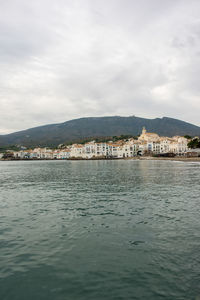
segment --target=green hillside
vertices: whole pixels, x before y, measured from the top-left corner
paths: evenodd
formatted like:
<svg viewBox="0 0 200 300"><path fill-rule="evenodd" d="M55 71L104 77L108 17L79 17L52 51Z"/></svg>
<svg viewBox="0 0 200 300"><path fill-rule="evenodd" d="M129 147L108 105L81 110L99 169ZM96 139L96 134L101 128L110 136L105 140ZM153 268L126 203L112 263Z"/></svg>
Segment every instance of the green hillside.
<svg viewBox="0 0 200 300"><path fill-rule="evenodd" d="M61 143L64 143L78 141L82 139L93 137L97 137L127 135L139 135L144 125L149 132L155 132L160 135L167 136L181 135L200 136L200 127L191 124L186 122L175 119L165 117L161 118L149 119L141 118L133 116L127 117L111 116L113 117L96 117L82 118L69 121L63 123L41 126L22 131L0 136L0 146L11 145L38 146L55 146Z"/></svg>

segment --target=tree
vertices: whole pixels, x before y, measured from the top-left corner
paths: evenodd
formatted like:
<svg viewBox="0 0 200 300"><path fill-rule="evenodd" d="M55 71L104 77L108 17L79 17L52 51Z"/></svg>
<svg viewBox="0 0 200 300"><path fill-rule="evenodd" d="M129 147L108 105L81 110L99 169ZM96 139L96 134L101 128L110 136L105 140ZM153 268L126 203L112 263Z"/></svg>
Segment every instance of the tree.
<svg viewBox="0 0 200 300"><path fill-rule="evenodd" d="M192 149L199 148L200 148L200 139L199 138L195 138L193 139L188 143L188 147Z"/></svg>
<svg viewBox="0 0 200 300"><path fill-rule="evenodd" d="M187 135L186 135L183 137L189 140L193 139L192 138L191 136Z"/></svg>

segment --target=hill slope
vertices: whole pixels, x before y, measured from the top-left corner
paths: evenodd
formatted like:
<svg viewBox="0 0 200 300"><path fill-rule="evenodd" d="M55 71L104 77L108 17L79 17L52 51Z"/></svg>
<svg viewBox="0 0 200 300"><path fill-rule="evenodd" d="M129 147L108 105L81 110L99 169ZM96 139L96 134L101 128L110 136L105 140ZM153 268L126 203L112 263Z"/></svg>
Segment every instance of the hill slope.
<svg viewBox="0 0 200 300"><path fill-rule="evenodd" d="M89 137L94 137L111 136L124 134L139 135L144 125L149 132L154 132L164 136L185 135L187 134L193 136L200 135L200 127L179 120L166 117L153 119L146 119L133 116L129 117L124 117L115 116L111 117L95 117L75 119L67 122L36 127L6 135L0 135L0 146L18 144L26 146L50 146L71 141L75 141Z"/></svg>

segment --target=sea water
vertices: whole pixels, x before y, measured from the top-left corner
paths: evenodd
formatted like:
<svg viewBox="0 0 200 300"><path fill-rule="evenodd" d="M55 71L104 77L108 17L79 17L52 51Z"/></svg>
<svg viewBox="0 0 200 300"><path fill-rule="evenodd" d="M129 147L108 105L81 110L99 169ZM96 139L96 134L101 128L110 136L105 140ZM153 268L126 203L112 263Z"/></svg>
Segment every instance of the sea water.
<svg viewBox="0 0 200 300"><path fill-rule="evenodd" d="M0 300L7 300L51 300L78 299L85 300L140 299L150 300L165 299L195 300L200 299L200 164L196 163L167 161L107 160L103 161L34 161L0 162Z"/></svg>

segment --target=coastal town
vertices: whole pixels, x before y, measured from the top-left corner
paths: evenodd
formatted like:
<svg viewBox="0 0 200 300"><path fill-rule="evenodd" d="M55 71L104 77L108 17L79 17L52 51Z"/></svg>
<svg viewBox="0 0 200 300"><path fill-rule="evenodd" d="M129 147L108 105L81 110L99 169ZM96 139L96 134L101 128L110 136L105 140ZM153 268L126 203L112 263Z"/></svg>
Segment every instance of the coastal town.
<svg viewBox="0 0 200 300"><path fill-rule="evenodd" d="M84 144L74 144L67 146L62 145L56 149L45 148L23 149L19 151L7 151L7 157L9 158L18 160L23 159L76 159L118 159L135 157L140 156L164 156L168 157L179 156L196 156L196 157L200 156L200 152L194 149L189 149L188 144L188 138L180 136L169 137L159 136L158 134L149 132L148 133L144 126L141 135L137 138L131 138L123 140L102 142L91 141ZM0 158L4 158L2 154Z"/></svg>

